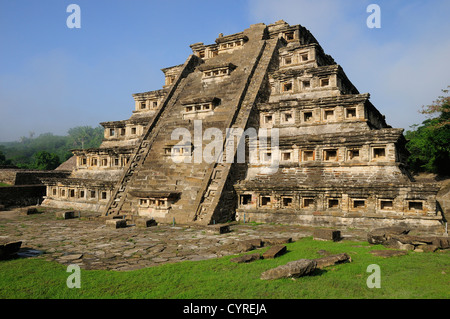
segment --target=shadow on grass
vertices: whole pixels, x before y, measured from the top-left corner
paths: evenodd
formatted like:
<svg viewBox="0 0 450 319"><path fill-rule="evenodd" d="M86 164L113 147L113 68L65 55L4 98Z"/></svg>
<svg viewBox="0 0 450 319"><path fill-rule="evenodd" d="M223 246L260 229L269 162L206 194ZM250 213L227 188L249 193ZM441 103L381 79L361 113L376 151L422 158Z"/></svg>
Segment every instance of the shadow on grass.
<svg viewBox="0 0 450 319"><path fill-rule="evenodd" d="M0 261L5 261L19 259L34 257L42 255L45 251L42 251L27 247L22 247L16 252L7 255L0 258Z"/></svg>
<svg viewBox="0 0 450 319"><path fill-rule="evenodd" d="M308 275L313 276L320 276L328 272L326 269L323 269L317 268Z"/></svg>

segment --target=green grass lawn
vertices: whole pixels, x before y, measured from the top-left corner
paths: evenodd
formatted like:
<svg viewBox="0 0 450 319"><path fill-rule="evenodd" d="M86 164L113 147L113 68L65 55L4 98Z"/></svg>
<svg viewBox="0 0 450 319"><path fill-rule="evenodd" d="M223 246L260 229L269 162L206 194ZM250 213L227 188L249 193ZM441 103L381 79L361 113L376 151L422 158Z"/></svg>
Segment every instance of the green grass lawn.
<svg viewBox="0 0 450 319"><path fill-rule="evenodd" d="M63 298L67 299L86 298L123 298L204 299L242 299L353 298L389 298L396 299L429 298L438 299L449 298L450 252L425 253L409 252L404 256L385 258L373 256L368 251L375 249L384 249L384 246L374 246L364 242L344 241L335 243L331 242L315 241L308 237L287 245L288 253L273 260L260 260L245 264L236 264L229 261L233 256L201 261L188 261L126 272L95 270L81 270L81 288L67 288L66 281L70 273L66 272L66 266L39 258L19 259L0 262L0 298ZM317 251L322 249L335 253L347 252L351 257L353 262L316 270L313 275L294 279L282 279L270 281L260 280L260 274L266 270L302 258L319 258ZM381 288L368 288L366 282L371 273L367 272L367 267L371 264L378 264L381 270Z"/></svg>
<svg viewBox="0 0 450 319"><path fill-rule="evenodd" d="M13 185L11 185L6 183L0 182L0 187L8 187Z"/></svg>

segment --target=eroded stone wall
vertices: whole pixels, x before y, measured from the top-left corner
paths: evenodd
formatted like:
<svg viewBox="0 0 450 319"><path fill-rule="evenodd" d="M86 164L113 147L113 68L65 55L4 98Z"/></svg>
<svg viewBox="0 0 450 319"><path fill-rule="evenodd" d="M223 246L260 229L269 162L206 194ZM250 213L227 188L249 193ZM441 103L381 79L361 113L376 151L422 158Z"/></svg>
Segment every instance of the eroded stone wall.
<svg viewBox="0 0 450 319"><path fill-rule="evenodd" d="M0 187L0 205L4 205L5 207L18 206L22 206L37 205L41 203L46 193L46 187L43 185L15 185L17 186Z"/></svg>

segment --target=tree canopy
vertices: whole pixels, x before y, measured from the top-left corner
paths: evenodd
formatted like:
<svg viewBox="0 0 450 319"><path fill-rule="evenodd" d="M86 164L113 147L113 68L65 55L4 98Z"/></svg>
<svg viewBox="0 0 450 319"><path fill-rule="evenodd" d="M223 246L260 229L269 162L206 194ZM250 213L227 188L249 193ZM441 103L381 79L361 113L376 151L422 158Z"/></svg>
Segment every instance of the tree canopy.
<svg viewBox="0 0 450 319"><path fill-rule="evenodd" d="M94 128L87 126L80 126L78 127L72 128L68 130L68 145L72 146L72 148L79 148L81 149L97 147L99 146L103 138L103 129L101 126Z"/></svg>
<svg viewBox="0 0 450 319"><path fill-rule="evenodd" d="M52 170L58 167L61 163L59 158L57 154L46 152L48 151L40 151L34 154L35 161L34 162L34 167L35 169L44 170Z"/></svg>
<svg viewBox="0 0 450 319"><path fill-rule="evenodd" d="M60 164L68 159L73 155L70 150L74 149L91 148L99 147L103 138L103 127L99 126L94 128L87 126L81 126L72 128L68 130L68 135L64 136L58 136L51 133L44 133L34 138L34 132L30 132L28 137L21 137L19 141L15 142L5 142L0 144L0 165L15 165L20 168L48 170L54 169Z"/></svg>
<svg viewBox="0 0 450 319"><path fill-rule="evenodd" d="M5 166L12 165L12 164L11 160L7 160L5 156L1 150L0 151L0 166Z"/></svg>
<svg viewBox="0 0 450 319"><path fill-rule="evenodd" d="M414 125L412 130L406 132L405 136L408 141L406 147L411 154L408 160L408 164L413 172L430 172L446 176L450 176L450 98L448 95L449 90L445 89L441 91L448 96L440 96L429 105L423 106L420 112L429 116L421 125Z"/></svg>

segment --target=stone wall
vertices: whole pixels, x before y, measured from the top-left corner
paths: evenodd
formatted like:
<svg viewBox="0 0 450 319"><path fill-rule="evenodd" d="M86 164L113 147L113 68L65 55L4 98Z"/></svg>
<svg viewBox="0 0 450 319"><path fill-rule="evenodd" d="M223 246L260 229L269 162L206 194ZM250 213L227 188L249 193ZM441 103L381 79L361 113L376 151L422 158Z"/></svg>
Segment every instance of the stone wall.
<svg viewBox="0 0 450 319"><path fill-rule="evenodd" d="M340 226L363 228L382 227L397 225L406 225L411 228L420 228L432 231L443 231L444 227L442 213L436 203L435 195L436 190L433 186L416 185L415 187L403 185L379 187L370 186L364 187L340 187L335 185L327 187L288 188L277 187L279 188L241 189L242 185L235 185L239 198L239 205L236 215L236 219L241 221L289 223L323 227Z"/></svg>
<svg viewBox="0 0 450 319"><path fill-rule="evenodd" d="M114 186L114 181L107 181L103 179L83 179L71 178L61 179L54 178L44 180L47 186L46 195L41 206L63 208L92 211L97 211L103 209L110 198L112 190Z"/></svg>
<svg viewBox="0 0 450 319"><path fill-rule="evenodd" d="M17 170L15 169L0 169L0 182L5 183L12 185L16 184L15 183Z"/></svg>
<svg viewBox="0 0 450 319"><path fill-rule="evenodd" d="M355 213L352 216L336 215L336 212L312 212L300 214L283 210L274 211L260 210L244 210L238 209L236 215L236 220L242 222L274 223L281 224L295 224L304 226L321 227L353 228L369 230L375 228L395 226L408 226L409 228L434 233L443 233L445 229L439 216L397 216L386 217L382 215L376 216L372 213L370 216L360 213L358 217Z"/></svg>
<svg viewBox="0 0 450 319"><path fill-rule="evenodd" d="M4 205L5 207L18 206L26 206L39 204L41 203L46 192L46 187L43 185L18 185L16 186L4 187L0 187L0 205Z"/></svg>
<svg viewBox="0 0 450 319"><path fill-rule="evenodd" d="M45 201L42 204L43 207L59 208L64 209L84 211L89 211L98 212L104 210L107 202L101 200L97 201L77 201L68 199L58 198L44 197Z"/></svg>
<svg viewBox="0 0 450 319"><path fill-rule="evenodd" d="M62 178L68 176L71 172L59 171L46 171L32 170L10 169L0 169L0 182L6 183L12 185L42 185L41 178L46 178L53 177Z"/></svg>
<svg viewBox="0 0 450 319"><path fill-rule="evenodd" d="M450 183L447 183L447 185L442 186L436 197L436 198L443 213L445 223L446 221L447 223L450 218Z"/></svg>

